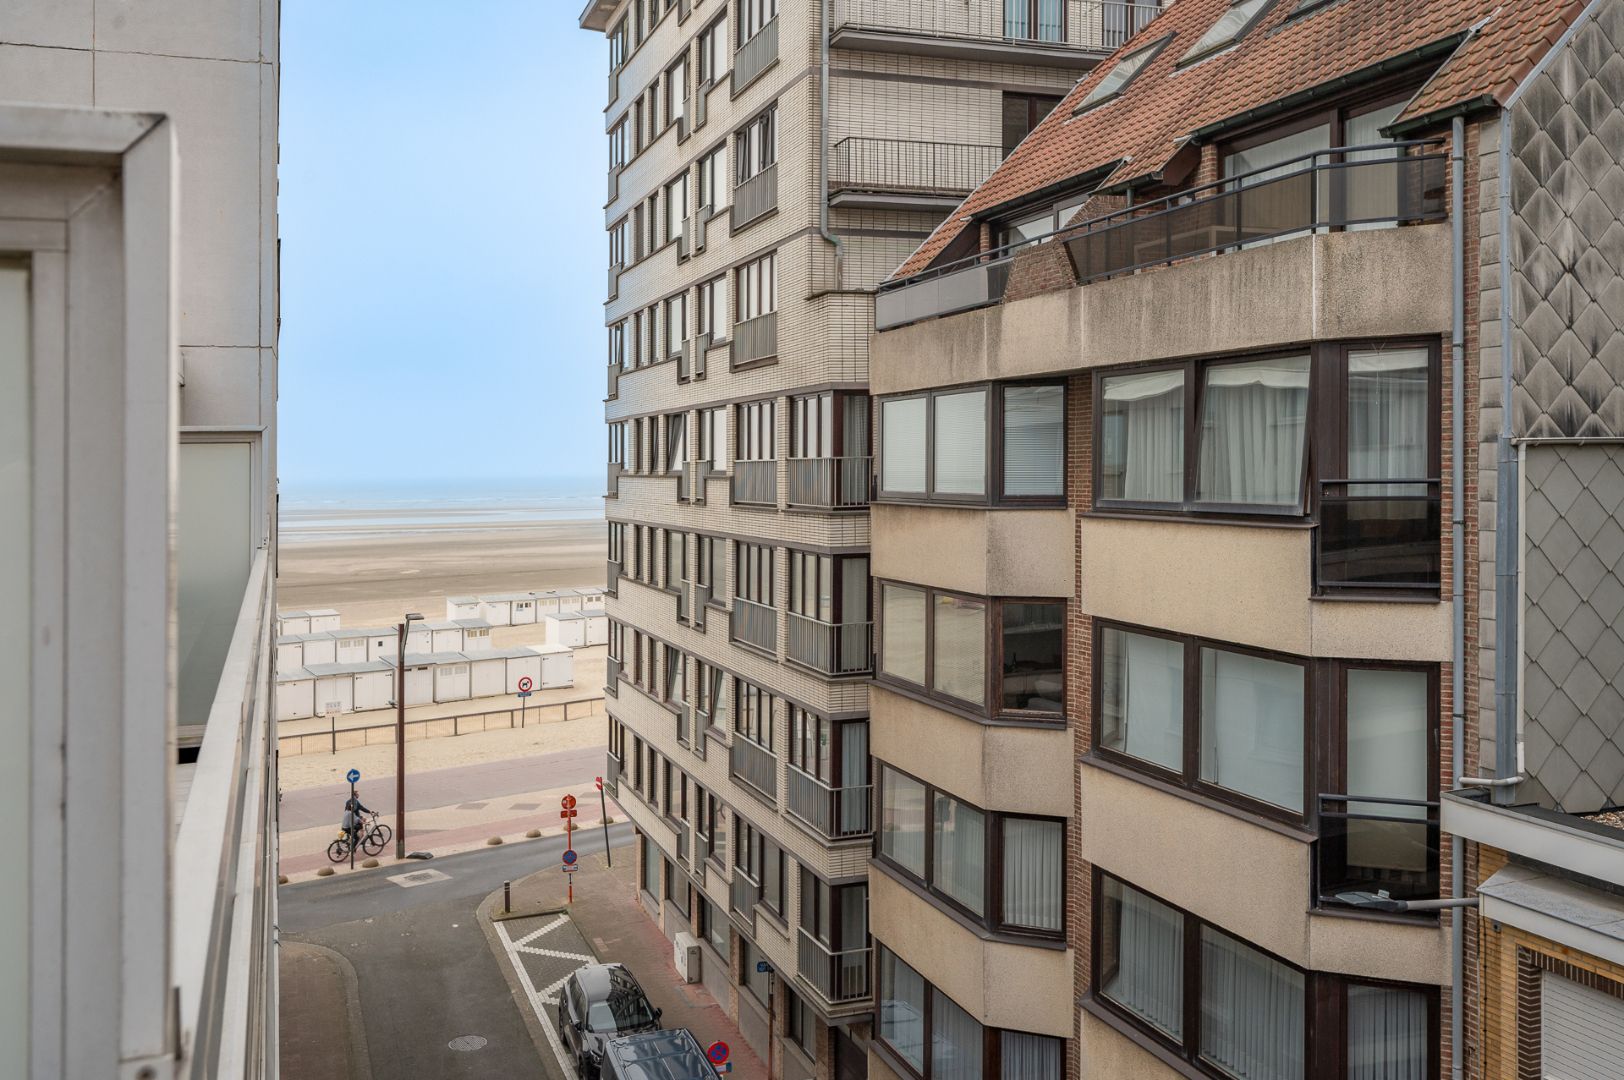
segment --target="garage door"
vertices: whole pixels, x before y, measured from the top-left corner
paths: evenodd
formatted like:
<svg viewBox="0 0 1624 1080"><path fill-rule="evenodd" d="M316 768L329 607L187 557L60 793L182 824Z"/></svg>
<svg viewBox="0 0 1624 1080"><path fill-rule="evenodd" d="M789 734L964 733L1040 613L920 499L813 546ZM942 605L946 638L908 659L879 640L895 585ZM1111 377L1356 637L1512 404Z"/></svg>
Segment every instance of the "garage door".
<svg viewBox="0 0 1624 1080"><path fill-rule="evenodd" d="M1542 1077L1546 1080L1617 1080L1624 1075L1624 1000L1585 986L1550 972L1542 972L1541 1017Z"/></svg>

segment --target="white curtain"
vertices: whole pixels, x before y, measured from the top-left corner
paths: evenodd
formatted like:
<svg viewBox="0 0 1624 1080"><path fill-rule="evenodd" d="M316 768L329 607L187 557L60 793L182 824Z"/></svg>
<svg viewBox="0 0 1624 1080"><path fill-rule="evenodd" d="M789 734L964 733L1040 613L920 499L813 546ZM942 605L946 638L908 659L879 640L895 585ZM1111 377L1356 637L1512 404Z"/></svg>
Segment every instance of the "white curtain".
<svg viewBox="0 0 1624 1080"><path fill-rule="evenodd" d="M1305 1076L1305 1001L1303 974L1213 929L1204 927L1201 932L1202 982L1200 1049L1203 1056L1239 1080L1302 1080Z"/></svg>
<svg viewBox="0 0 1624 1080"><path fill-rule="evenodd" d="M1428 679L1425 672L1351 667L1346 675L1346 794L1424 801L1428 794L1429 736ZM1346 860L1353 866L1425 873L1428 859L1422 825L1350 819ZM1348 811L1414 822L1425 821L1424 808L1350 801Z"/></svg>
<svg viewBox="0 0 1624 1080"><path fill-rule="evenodd" d="M931 1080L980 1080L982 1074L983 1040L983 1026L938 989L932 992Z"/></svg>
<svg viewBox="0 0 1624 1080"><path fill-rule="evenodd" d="M1064 493L1064 388L1058 386L1007 387L1004 391L1003 425L1004 453L1003 493L1007 496L1058 496Z"/></svg>
<svg viewBox="0 0 1624 1080"><path fill-rule="evenodd" d="M1350 231L1385 227L1388 219L1396 219L1399 213L1399 196L1402 173L1400 164L1386 165L1362 165L1345 170L1345 219L1361 223L1347 226ZM1394 120L1403 107L1403 102L1396 102L1346 120L1344 144L1350 147L1371 146L1387 142L1379 130ZM1344 156L1346 163L1395 161L1401 156L1399 151L1374 149L1348 151Z"/></svg>
<svg viewBox="0 0 1624 1080"><path fill-rule="evenodd" d="M963 393L943 394L934 398L934 493L978 495L986 493L986 471L987 390L978 390Z"/></svg>
<svg viewBox="0 0 1624 1080"><path fill-rule="evenodd" d="M883 672L922 686L925 678L925 621L926 599L923 590L887 584L881 589L881 645Z"/></svg>
<svg viewBox="0 0 1624 1080"><path fill-rule="evenodd" d="M1000 1035L1001 1080L1060 1080L1062 1063L1062 1042L1055 1038L1012 1031L1003 1031Z"/></svg>
<svg viewBox="0 0 1624 1080"><path fill-rule="evenodd" d="M892 861L922 878L925 871L925 792L922 784L890 769L883 769L883 789L881 849Z"/></svg>
<svg viewBox="0 0 1624 1080"><path fill-rule="evenodd" d="M1350 985L1348 989L1348 1080L1425 1080L1428 1075L1428 1004L1425 995L1418 992L1385 987Z"/></svg>
<svg viewBox="0 0 1624 1080"><path fill-rule="evenodd" d="M1203 397L1196 497L1202 502L1284 506L1300 505L1309 380L1309 357L1305 355L1208 367Z"/></svg>
<svg viewBox="0 0 1624 1080"><path fill-rule="evenodd" d="M1003 922L1008 925L1057 932L1062 929L1062 906L1064 858L1062 848L1063 828L1061 822L1022 818L1005 818L1003 822Z"/></svg>
<svg viewBox="0 0 1624 1080"><path fill-rule="evenodd" d="M1303 810L1303 743L1305 668L1297 664L1202 648L1201 779L1293 811Z"/></svg>
<svg viewBox="0 0 1624 1080"><path fill-rule="evenodd" d="M840 825L845 836L868 831L869 795L869 758L868 741L869 731L867 722L850 722L840 725L842 774L839 782L847 791L840 800Z"/></svg>
<svg viewBox="0 0 1624 1080"><path fill-rule="evenodd" d="M1108 921L1102 935L1103 948L1102 971L1114 959L1116 969L1104 977L1101 991L1105 996L1179 1041L1183 1036L1183 916L1175 910L1112 878L1104 879L1107 919L1112 912L1117 913L1117 924L1113 929ZM1115 957L1111 956L1111 931L1115 929Z"/></svg>
<svg viewBox="0 0 1624 1080"><path fill-rule="evenodd" d="M1103 379L1104 415L1101 477L1103 498L1146 502L1180 502L1184 495L1184 375L1182 371L1160 371Z"/></svg>
<svg viewBox="0 0 1624 1080"><path fill-rule="evenodd" d="M1106 747L1176 771L1183 770L1183 644L1171 640L1109 629L1102 633L1102 744Z"/></svg>
<svg viewBox="0 0 1624 1080"><path fill-rule="evenodd" d="M924 1026L925 992L923 978L888 950L882 948L879 952L879 1035L888 1045L919 1072L924 1072Z"/></svg>
<svg viewBox="0 0 1624 1080"><path fill-rule="evenodd" d="M1029 0L1005 0L1005 36L1015 38L1027 38L1031 36L1029 13Z"/></svg>
<svg viewBox="0 0 1624 1080"><path fill-rule="evenodd" d="M935 797L933 824L933 885L978 915L985 911L986 851L985 818L983 813L955 799L939 794Z"/></svg>
<svg viewBox="0 0 1624 1080"><path fill-rule="evenodd" d="M984 603L938 593L934 601L934 655L933 678L934 689L973 704L982 704L985 699L986 637L986 607Z"/></svg>
<svg viewBox="0 0 1624 1080"><path fill-rule="evenodd" d="M1350 352L1347 379L1347 479L1419 479L1428 476L1427 452L1429 355L1426 349ZM1350 495L1426 495L1425 485L1387 484L1353 485Z"/></svg>
<svg viewBox="0 0 1624 1080"><path fill-rule="evenodd" d="M920 397L885 401L881 403L881 488L886 492L921 494L925 492L925 456L926 398Z"/></svg>

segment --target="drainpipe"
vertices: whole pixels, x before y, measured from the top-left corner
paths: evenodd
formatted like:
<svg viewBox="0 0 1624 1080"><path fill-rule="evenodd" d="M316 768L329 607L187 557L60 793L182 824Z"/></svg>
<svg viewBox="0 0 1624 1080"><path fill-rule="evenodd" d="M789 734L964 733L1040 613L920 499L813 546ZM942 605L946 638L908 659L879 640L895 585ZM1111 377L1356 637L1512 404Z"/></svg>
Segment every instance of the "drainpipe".
<svg viewBox="0 0 1624 1080"><path fill-rule="evenodd" d="M833 247L835 260L835 290L839 290L841 286L842 249L840 240L832 234L829 228L829 182L828 178L829 158L828 129L831 15L830 10L833 0L820 0L822 28L821 39L819 140L820 167L819 232L822 238Z"/></svg>
<svg viewBox="0 0 1624 1080"><path fill-rule="evenodd" d="M1465 692L1464 455L1464 331L1465 327L1464 158L1465 125L1462 117L1453 120L1451 144L1452 190L1451 210L1452 244L1451 437L1453 647L1452 656L1452 777L1459 777L1464 770ZM1451 1003L1451 1075L1454 1080L1463 1078L1464 937L1463 920L1465 841L1459 835L1451 838L1451 898L1455 903L1450 908L1452 955Z"/></svg>

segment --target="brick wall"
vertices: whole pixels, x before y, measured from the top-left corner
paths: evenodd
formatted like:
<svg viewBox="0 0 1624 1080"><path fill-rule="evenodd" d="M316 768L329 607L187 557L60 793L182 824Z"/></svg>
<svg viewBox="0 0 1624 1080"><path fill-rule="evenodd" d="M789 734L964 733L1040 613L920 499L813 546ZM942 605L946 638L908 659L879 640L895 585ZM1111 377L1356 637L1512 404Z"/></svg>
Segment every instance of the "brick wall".
<svg viewBox="0 0 1624 1080"><path fill-rule="evenodd" d="M1081 608L1082 550L1074 531L1074 595L1067 608L1067 663L1066 680L1067 721L1072 734L1074 757L1081 758L1091 747L1093 618ZM1091 962L1091 867L1078 855L1078 831L1081 821L1083 771L1081 765L1075 767L1071 834L1068 840L1067 935L1074 957L1074 996L1079 998L1088 991ZM1086 374L1070 377L1067 387L1068 501L1075 517L1092 503L1093 378ZM1067 1050L1066 1080L1078 1080L1081 1074L1080 1042L1076 1028Z"/></svg>

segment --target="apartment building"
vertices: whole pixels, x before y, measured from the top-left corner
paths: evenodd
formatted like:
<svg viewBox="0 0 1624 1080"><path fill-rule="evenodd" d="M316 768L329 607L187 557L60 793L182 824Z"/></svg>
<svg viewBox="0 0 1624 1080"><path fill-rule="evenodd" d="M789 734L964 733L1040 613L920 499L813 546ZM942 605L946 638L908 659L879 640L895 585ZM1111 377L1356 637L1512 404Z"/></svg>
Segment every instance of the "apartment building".
<svg viewBox="0 0 1624 1080"><path fill-rule="evenodd" d="M206 4L11 3L0 9L0 491L0 671L9 696L0 779L0 825L11 864L0 887L0 1077L244 1078L277 1076L275 756L269 728L274 607L277 267L278 4L273 0L223 0Z"/></svg>
<svg viewBox="0 0 1624 1080"><path fill-rule="evenodd" d="M699 941L701 977L783 1077L865 1076L875 973L869 937L871 588L869 555L872 461L867 359L875 288L1091 67L1160 11L1155 3L843 0L807 4L774 0L604 0L587 5L580 25L608 36L608 453L611 781L638 830L640 898L667 934Z"/></svg>
<svg viewBox="0 0 1624 1080"><path fill-rule="evenodd" d="M1624 167L1624 6L1619 0L1427 3L1410 0L1183 0L1098 66L879 291L870 354L877 466L870 518L878 664L869 698L876 837L868 878L877 977L869 1076L908 1080L1049 1075L1058 1044L1067 1077L1426 1078L1624 1075L1623 650L1617 645L1624 556Z"/></svg>

